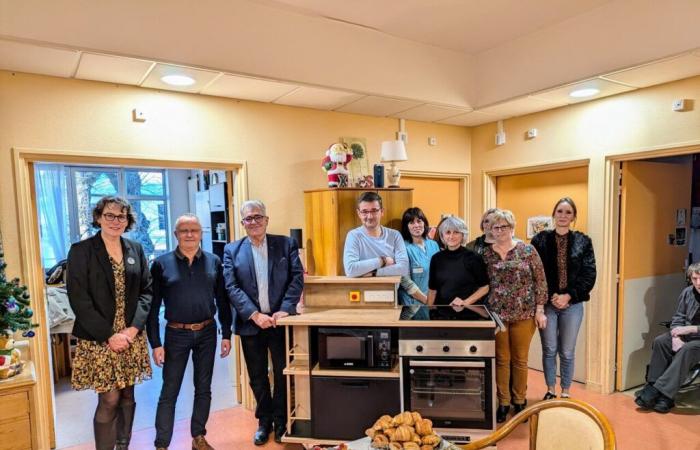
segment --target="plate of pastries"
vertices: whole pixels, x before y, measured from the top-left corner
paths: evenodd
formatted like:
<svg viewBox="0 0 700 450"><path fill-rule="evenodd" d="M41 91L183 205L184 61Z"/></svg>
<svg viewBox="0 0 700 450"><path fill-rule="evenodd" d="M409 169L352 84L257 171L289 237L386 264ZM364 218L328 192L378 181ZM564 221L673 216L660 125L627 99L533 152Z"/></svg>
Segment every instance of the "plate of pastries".
<svg viewBox="0 0 700 450"><path fill-rule="evenodd" d="M423 418L418 412L405 411L395 416L384 415L377 419L373 426L364 431L366 435L371 441L370 448L374 450L439 450L453 448L457 448L442 440L442 438L433 431L431 419Z"/></svg>

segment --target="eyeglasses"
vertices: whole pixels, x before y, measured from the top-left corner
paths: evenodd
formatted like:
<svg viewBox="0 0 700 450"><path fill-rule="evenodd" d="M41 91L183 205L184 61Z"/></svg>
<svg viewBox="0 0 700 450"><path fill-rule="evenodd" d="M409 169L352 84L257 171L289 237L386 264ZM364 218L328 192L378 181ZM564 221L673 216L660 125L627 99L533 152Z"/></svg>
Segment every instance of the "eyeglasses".
<svg viewBox="0 0 700 450"><path fill-rule="evenodd" d="M201 233L202 230L200 229L178 229L176 230L178 234L182 234L184 235L191 234L193 235Z"/></svg>
<svg viewBox="0 0 700 450"><path fill-rule="evenodd" d="M257 223L261 223L266 217L267 216L259 215L252 215L254 216L249 216L245 217L242 219L242 223L250 225L250 224Z"/></svg>
<svg viewBox="0 0 700 450"><path fill-rule="evenodd" d="M372 209L368 210L358 210L358 211L361 216L366 216L379 214L378 213L383 210L381 209Z"/></svg>
<svg viewBox="0 0 700 450"><path fill-rule="evenodd" d="M101 215L106 221L112 222L116 219L119 223L123 223L127 221L128 219L127 215L117 215L110 213L105 213Z"/></svg>
<svg viewBox="0 0 700 450"><path fill-rule="evenodd" d="M494 232L500 232L508 230L511 228L511 225L505 224L507 225L500 225L491 227L491 231Z"/></svg>

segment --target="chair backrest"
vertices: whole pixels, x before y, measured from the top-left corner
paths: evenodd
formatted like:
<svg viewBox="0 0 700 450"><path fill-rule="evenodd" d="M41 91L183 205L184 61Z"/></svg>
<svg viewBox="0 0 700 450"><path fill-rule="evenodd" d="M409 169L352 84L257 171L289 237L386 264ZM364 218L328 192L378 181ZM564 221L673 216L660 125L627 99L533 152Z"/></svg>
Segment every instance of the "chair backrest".
<svg viewBox="0 0 700 450"><path fill-rule="evenodd" d="M520 424L529 419L530 437L530 450L615 450L616 446L614 433L608 420L602 413L592 406L582 401L573 399L552 399L534 404L512 418L488 437L460 447L464 450L478 450L492 445L511 433Z"/></svg>

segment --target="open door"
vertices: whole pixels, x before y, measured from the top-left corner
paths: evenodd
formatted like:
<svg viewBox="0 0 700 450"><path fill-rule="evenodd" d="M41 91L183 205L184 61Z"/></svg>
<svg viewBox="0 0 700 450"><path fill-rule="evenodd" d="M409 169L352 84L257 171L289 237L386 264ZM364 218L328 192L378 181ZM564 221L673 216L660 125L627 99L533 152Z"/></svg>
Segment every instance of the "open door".
<svg viewBox="0 0 700 450"><path fill-rule="evenodd" d="M683 226L678 225L676 214L678 209L689 209L691 201L692 169L692 156L669 159L622 162L621 171L620 227L619 244L618 320L616 362L616 390L625 390L643 384L654 338L665 329L657 324L670 319L675 310L679 293L686 284L684 271L687 254L687 241L681 245L670 242L669 235L674 235L677 227L688 228L689 214Z"/></svg>

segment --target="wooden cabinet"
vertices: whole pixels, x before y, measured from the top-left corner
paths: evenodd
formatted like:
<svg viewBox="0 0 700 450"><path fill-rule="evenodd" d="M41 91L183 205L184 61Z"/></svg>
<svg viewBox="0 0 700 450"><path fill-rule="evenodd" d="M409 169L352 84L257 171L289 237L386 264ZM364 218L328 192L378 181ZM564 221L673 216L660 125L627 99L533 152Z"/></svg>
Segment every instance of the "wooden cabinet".
<svg viewBox="0 0 700 450"><path fill-rule="evenodd" d="M368 189L349 189L325 189L308 191L304 191L305 213L305 243L307 266L308 273L315 275L345 275L342 261L346 234L352 229L361 225L356 209L357 198ZM370 189L382 196L384 211L382 225L400 230L402 213L408 208L413 206L413 199L412 188L398 189Z"/></svg>
<svg viewBox="0 0 700 450"><path fill-rule="evenodd" d="M0 447L4 450L26 450L34 448L31 435L37 431L32 429L31 405L32 391L35 381L34 369L32 362L27 362L23 372L15 377L0 381L0 424Z"/></svg>

